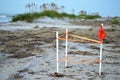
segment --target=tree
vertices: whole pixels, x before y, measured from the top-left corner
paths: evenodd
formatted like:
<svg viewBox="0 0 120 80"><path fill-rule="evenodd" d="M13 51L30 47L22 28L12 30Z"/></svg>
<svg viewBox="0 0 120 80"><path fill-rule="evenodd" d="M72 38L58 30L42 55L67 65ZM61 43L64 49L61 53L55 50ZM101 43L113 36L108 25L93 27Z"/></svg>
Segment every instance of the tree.
<svg viewBox="0 0 120 80"><path fill-rule="evenodd" d="M57 11L58 9L62 9L63 13L64 11L64 6L61 6L59 7L53 2L49 4L45 3L44 3L41 5L40 5L39 9L40 7L41 11L52 10L53 11Z"/></svg>
<svg viewBox="0 0 120 80"><path fill-rule="evenodd" d="M48 4L44 3L41 5L40 6L41 11L46 11L47 9L47 5Z"/></svg>
<svg viewBox="0 0 120 80"><path fill-rule="evenodd" d="M86 11L82 10L80 12L81 15L86 15L88 13Z"/></svg>
<svg viewBox="0 0 120 80"><path fill-rule="evenodd" d="M36 10L37 6L35 3L31 3L30 5L30 3L25 6L25 7L29 9L29 12L34 12Z"/></svg>
<svg viewBox="0 0 120 80"><path fill-rule="evenodd" d="M29 13L31 10L31 5L29 4L28 3L25 7L29 9Z"/></svg>
<svg viewBox="0 0 120 80"><path fill-rule="evenodd" d="M74 14L75 10L73 8L72 10L72 14Z"/></svg>
<svg viewBox="0 0 120 80"><path fill-rule="evenodd" d="M64 12L64 6L61 6L62 12Z"/></svg>
<svg viewBox="0 0 120 80"><path fill-rule="evenodd" d="M51 5L51 10L56 11L57 11L57 5L53 2L49 5Z"/></svg>

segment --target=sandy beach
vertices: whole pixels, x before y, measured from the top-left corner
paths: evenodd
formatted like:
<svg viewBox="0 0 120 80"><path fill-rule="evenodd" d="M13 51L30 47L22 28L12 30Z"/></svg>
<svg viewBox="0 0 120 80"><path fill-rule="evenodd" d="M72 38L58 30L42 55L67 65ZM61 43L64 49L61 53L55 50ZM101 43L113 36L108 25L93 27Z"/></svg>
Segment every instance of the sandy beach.
<svg viewBox="0 0 120 80"><path fill-rule="evenodd" d="M95 43L93 43L86 41L85 43L83 40L76 39L80 42L72 42L68 41L68 60L69 60L68 64L68 68L65 68L64 63L65 62L60 62L60 64L59 73L62 75L57 76L55 75L56 69L56 41L55 32L59 30L59 35L65 33L65 29L67 28L70 34L73 34L93 39L98 40L97 34L100 24L100 22L104 22L102 21L97 21L94 25L95 21L94 20L91 24L87 23L92 21L87 21L82 24L79 24L83 21L77 20L71 20L65 19L63 20L59 19L43 18L45 19L40 19L36 20L32 23L28 23L20 21L16 22L0 23L0 80L120 80L120 30L120 26L118 25L113 25L109 23L106 22L104 26L105 32L106 30L107 35L104 41L103 48L102 72L102 76L98 74L99 67L99 63L94 61L99 60L99 49L100 45ZM65 49L65 40L59 42L59 51L60 59L64 59ZM70 39L77 40L75 39L77 38L69 37ZM36 29L35 26L39 26Z"/></svg>

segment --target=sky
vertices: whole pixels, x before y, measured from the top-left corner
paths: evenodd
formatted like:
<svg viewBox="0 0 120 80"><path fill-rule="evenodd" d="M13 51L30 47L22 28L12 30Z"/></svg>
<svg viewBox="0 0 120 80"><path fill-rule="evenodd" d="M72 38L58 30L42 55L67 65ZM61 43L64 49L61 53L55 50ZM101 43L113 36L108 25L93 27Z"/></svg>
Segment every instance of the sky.
<svg viewBox="0 0 120 80"><path fill-rule="evenodd" d="M25 8L25 5L29 3L37 3L35 4L40 5L44 3L48 3L50 4L52 2L56 3L59 6L63 6L65 7L64 11L68 13L72 13L72 9L74 9L75 13L76 14L77 14L82 10L88 11L87 12L88 14L93 13L94 13L98 12L99 14L100 15L104 17L109 16L120 16L120 0L0 0L0 14L15 14L24 13L28 11L29 10ZM39 9L36 10L40 11Z"/></svg>

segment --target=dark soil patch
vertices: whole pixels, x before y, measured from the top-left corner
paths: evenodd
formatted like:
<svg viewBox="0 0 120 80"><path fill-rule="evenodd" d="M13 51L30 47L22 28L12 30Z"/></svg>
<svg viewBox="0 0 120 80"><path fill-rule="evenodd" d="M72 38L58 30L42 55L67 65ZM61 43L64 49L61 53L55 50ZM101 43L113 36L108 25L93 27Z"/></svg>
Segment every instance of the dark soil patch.
<svg viewBox="0 0 120 80"><path fill-rule="evenodd" d="M106 51L115 53L119 53L120 51L120 50L109 50L103 49Z"/></svg>
<svg viewBox="0 0 120 80"><path fill-rule="evenodd" d="M29 74L33 74L31 75L35 74L35 72L29 69L26 68L22 70L17 71L20 73L27 72Z"/></svg>
<svg viewBox="0 0 120 80"><path fill-rule="evenodd" d="M112 56L106 56L106 58L118 59L119 59L119 56L114 56L116 55Z"/></svg>
<svg viewBox="0 0 120 80"><path fill-rule="evenodd" d="M10 76L10 80L22 80L23 76L19 75L21 74L15 73L17 74L13 74Z"/></svg>
<svg viewBox="0 0 120 80"><path fill-rule="evenodd" d="M99 24L104 23L106 25L112 25L112 23L108 20L104 21L103 23L103 21L91 20L93 21L89 20L80 20L78 21L70 21L70 23L77 25L83 25L87 26L85 25L92 26L96 26L94 27L101 25Z"/></svg>
<svg viewBox="0 0 120 80"><path fill-rule="evenodd" d="M100 48L95 46L90 46L89 48L93 49L100 50Z"/></svg>
<svg viewBox="0 0 120 80"><path fill-rule="evenodd" d="M64 77L66 75L58 73L55 72L54 74L50 74L49 76L56 77Z"/></svg>
<svg viewBox="0 0 120 80"><path fill-rule="evenodd" d="M70 54L74 54L87 55L95 55L95 54L85 51L79 51L75 52L71 51L67 53Z"/></svg>
<svg viewBox="0 0 120 80"><path fill-rule="evenodd" d="M0 47L0 52L12 54L14 55L8 57L11 58L23 58L31 56L35 56L33 55L37 53L41 53L44 51L38 47L37 48L34 46L39 45L37 46L44 45L46 43L53 43L55 40L55 32L53 32L52 33L51 28L44 28L46 29L36 30L29 30L23 31L25 30L12 32L6 31L0 31L1 35L0 33L0 41L2 44ZM54 48L54 45L53 46Z"/></svg>
<svg viewBox="0 0 120 80"><path fill-rule="evenodd" d="M31 56L34 56L36 54L26 53L19 53L15 54L11 55L13 56L8 56L8 58L23 58Z"/></svg>
<svg viewBox="0 0 120 80"><path fill-rule="evenodd" d="M118 44L114 46L108 46L106 47L111 47L113 49L119 48L120 50L120 45Z"/></svg>
<svg viewBox="0 0 120 80"><path fill-rule="evenodd" d="M119 65L120 65L120 62L104 62L107 64Z"/></svg>

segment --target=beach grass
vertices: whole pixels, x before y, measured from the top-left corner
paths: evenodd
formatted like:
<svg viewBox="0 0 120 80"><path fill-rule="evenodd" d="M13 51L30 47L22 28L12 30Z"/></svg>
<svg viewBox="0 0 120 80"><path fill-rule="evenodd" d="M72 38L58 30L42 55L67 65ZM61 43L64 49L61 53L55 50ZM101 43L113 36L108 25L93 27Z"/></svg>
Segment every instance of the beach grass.
<svg viewBox="0 0 120 80"><path fill-rule="evenodd" d="M120 25L120 18L118 17L114 17L111 21L112 24Z"/></svg>
<svg viewBox="0 0 120 80"><path fill-rule="evenodd" d="M13 22L20 21L32 22L34 19L38 19L37 18L46 16L52 18L60 18L67 17L71 19L77 18L80 19L92 19L101 18L101 16L97 15L78 15L65 13L63 12L64 13L59 13L56 11L51 10L47 10L47 11L40 12L36 12L30 13L19 14L13 17L12 20Z"/></svg>

